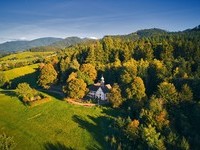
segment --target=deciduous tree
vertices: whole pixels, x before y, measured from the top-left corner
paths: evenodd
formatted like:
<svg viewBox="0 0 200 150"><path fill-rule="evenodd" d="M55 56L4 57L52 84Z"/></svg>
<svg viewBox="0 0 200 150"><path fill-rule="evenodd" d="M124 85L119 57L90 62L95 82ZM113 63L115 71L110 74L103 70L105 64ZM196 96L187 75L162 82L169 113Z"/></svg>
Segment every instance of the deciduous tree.
<svg viewBox="0 0 200 150"><path fill-rule="evenodd" d="M146 96L145 89L145 87L143 81L140 77L134 77L133 81L130 85L126 90L128 100L129 99L134 99L139 101Z"/></svg>
<svg viewBox="0 0 200 150"><path fill-rule="evenodd" d="M75 79L70 80L64 88L65 89L63 89L65 93L66 93L68 97L73 98L83 98L85 95L87 90L86 86L87 86L85 82L81 79L79 79L75 78Z"/></svg>
<svg viewBox="0 0 200 150"><path fill-rule="evenodd" d="M122 104L123 100L121 94L121 90L118 84L115 83L112 88L108 96L108 99L110 103L111 103L113 107L118 107Z"/></svg>
<svg viewBox="0 0 200 150"><path fill-rule="evenodd" d="M177 90L176 89L174 85L174 84L166 82L162 82L158 87L158 91L157 93L158 97L163 98L166 103L173 104L177 104L179 99Z"/></svg>
<svg viewBox="0 0 200 150"><path fill-rule="evenodd" d="M80 70L81 72L89 76L91 79L92 80L94 81L96 79L97 73L96 69L95 68L92 64L83 64L82 66L81 64Z"/></svg>
<svg viewBox="0 0 200 150"><path fill-rule="evenodd" d="M50 88L50 86L56 82L57 78L57 73L52 64L48 63L50 64L45 64L40 70L40 74L38 80L38 82L39 86L40 86L46 89Z"/></svg>

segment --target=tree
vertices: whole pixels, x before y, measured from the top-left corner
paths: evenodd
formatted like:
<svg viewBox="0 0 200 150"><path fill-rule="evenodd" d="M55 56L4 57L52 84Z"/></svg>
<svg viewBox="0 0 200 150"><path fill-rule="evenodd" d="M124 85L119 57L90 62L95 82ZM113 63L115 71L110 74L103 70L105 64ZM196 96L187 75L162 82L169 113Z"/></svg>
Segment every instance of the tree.
<svg viewBox="0 0 200 150"><path fill-rule="evenodd" d="M176 90L175 86L171 83L166 82L162 82L158 87L158 91L157 93L158 97L163 98L166 103L173 104L177 104L179 99L178 96L178 92Z"/></svg>
<svg viewBox="0 0 200 150"><path fill-rule="evenodd" d="M46 89L50 88L51 85L56 82L57 77L57 73L52 64L48 63L50 64L45 64L40 70L40 74L38 80L38 82L39 86L40 86Z"/></svg>
<svg viewBox="0 0 200 150"><path fill-rule="evenodd" d="M63 57L60 61L59 65L60 69L60 81L62 82L66 80L68 75L69 75L69 70L70 72L69 66L71 61L70 57L66 57L64 60Z"/></svg>
<svg viewBox="0 0 200 150"><path fill-rule="evenodd" d="M91 79L92 80L94 81L96 79L97 73L96 69L95 68L92 64L83 64L82 66L81 64L80 70L81 72L89 76Z"/></svg>
<svg viewBox="0 0 200 150"><path fill-rule="evenodd" d="M4 86L6 82L7 84L8 80L6 76L5 77L5 73L1 72L0 73L0 87Z"/></svg>
<svg viewBox="0 0 200 150"><path fill-rule="evenodd" d="M151 62L150 63L148 69L147 90L148 95L150 95L154 93L155 91L156 93L156 89L160 82L161 82L167 79L167 75L168 71L166 67L163 62L155 59Z"/></svg>
<svg viewBox="0 0 200 150"><path fill-rule="evenodd" d="M182 87L180 94L180 100L185 102L188 101L188 102L193 100L193 93L189 86L186 84L185 83Z"/></svg>
<svg viewBox="0 0 200 150"><path fill-rule="evenodd" d="M132 140L134 142L138 137L139 139L139 124L140 124L139 120L134 119L134 120L129 123L126 128L126 131L125 131L128 136L128 138Z"/></svg>
<svg viewBox="0 0 200 150"><path fill-rule="evenodd" d="M122 104L123 100L121 94L121 90L118 84L116 82L111 89L109 94L108 95L108 99L110 103L111 103L113 107L118 107Z"/></svg>
<svg viewBox="0 0 200 150"><path fill-rule="evenodd" d="M133 81L130 85L129 88L126 89L127 97L129 99L134 99L139 101L146 96L145 91L145 87L143 81L140 77L134 77Z"/></svg>
<svg viewBox="0 0 200 150"><path fill-rule="evenodd" d="M122 70L120 76L120 80L123 85L126 85L132 82L134 77L137 75L137 62L133 59L132 59L124 63L123 64L123 68L120 70Z"/></svg>
<svg viewBox="0 0 200 150"><path fill-rule="evenodd" d="M75 79L70 80L64 88L63 90L67 95L68 97L73 98L82 98L84 97L87 90L86 86L87 86L85 82L81 79L73 78Z"/></svg>
<svg viewBox="0 0 200 150"><path fill-rule="evenodd" d="M140 117L143 121L146 124L150 124L158 129L158 131L162 131L163 127L168 127L169 124L168 115L167 111L163 108L163 100L161 99L159 99L154 96L152 96L150 100L148 102L147 108L143 108L141 112L140 113Z"/></svg>
<svg viewBox="0 0 200 150"><path fill-rule="evenodd" d="M79 70L80 65L76 58L75 58L70 62L69 67L72 71L76 71Z"/></svg>
<svg viewBox="0 0 200 150"><path fill-rule="evenodd" d="M95 55L94 48L95 50L94 45L90 45L88 49L86 61L84 62L89 63L95 65Z"/></svg>
<svg viewBox="0 0 200 150"><path fill-rule="evenodd" d="M160 133L158 132L156 132L155 127L154 127L150 125L147 126L149 127L144 127L142 131L142 139L145 141L149 148L158 150L162 150L160 149L164 150L166 149L164 145L163 139L160 138Z"/></svg>
<svg viewBox="0 0 200 150"><path fill-rule="evenodd" d="M188 142L185 138L184 136L180 142L180 147L179 145L180 149L185 150L190 150L190 146Z"/></svg>

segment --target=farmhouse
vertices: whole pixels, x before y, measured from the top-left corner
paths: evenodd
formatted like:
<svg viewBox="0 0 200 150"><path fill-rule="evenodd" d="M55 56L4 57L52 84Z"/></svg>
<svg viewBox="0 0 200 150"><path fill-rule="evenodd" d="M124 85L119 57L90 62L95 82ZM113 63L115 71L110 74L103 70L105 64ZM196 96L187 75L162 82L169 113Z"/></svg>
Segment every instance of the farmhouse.
<svg viewBox="0 0 200 150"><path fill-rule="evenodd" d="M89 93L87 95L88 97L93 98L97 98L101 100L105 101L107 100L107 96L111 88L111 86L112 85L108 84L105 85L104 77L102 75L101 80L101 82L96 83L89 87Z"/></svg>

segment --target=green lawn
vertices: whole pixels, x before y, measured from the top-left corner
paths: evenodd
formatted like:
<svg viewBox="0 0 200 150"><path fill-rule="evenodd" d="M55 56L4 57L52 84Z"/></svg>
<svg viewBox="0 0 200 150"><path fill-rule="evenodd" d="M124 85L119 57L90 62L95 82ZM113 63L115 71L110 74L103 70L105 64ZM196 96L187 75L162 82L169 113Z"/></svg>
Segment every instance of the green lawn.
<svg viewBox="0 0 200 150"><path fill-rule="evenodd" d="M106 112L114 111L112 109L95 107L90 108L81 106L77 106L69 104L67 102L58 100L52 97L52 101L31 108L22 104L16 96L12 96L12 92L6 92L2 89L0 92L0 132L4 132L9 135L14 137L14 139L17 144L16 148L21 150L25 149L34 150L46 149L47 150L54 149L58 150L63 148L68 149L108 149L105 141L105 137L110 130L108 126L110 120Z"/></svg>

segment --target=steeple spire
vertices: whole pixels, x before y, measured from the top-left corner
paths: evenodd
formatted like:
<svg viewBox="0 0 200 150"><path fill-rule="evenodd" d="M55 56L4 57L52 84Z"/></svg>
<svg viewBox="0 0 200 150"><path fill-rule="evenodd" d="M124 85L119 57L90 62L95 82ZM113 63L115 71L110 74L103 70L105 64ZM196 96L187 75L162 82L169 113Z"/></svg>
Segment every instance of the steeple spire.
<svg viewBox="0 0 200 150"><path fill-rule="evenodd" d="M101 85L104 86L104 82L105 83L103 75L102 74L101 81Z"/></svg>

